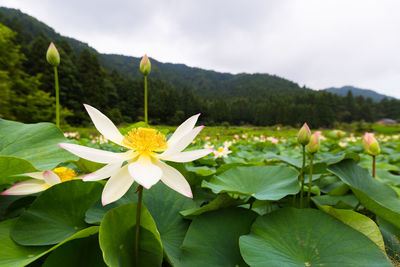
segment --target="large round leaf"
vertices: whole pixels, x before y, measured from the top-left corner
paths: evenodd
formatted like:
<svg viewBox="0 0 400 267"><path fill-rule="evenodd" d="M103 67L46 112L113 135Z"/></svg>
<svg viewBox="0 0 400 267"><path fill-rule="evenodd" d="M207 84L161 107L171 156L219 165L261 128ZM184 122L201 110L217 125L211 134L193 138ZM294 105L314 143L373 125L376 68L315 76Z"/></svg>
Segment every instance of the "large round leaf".
<svg viewBox="0 0 400 267"><path fill-rule="evenodd" d="M190 222L183 219L179 212L188 209L195 208L196 206L193 200L182 195L171 189L160 182L154 186L149 190L144 190L143 195L143 201L156 223L162 241L164 252L168 260L172 265L176 265L179 261L181 251L180 248L184 238ZM103 207L99 201L90 209L88 211L86 215L86 221L90 223L100 223L106 212L112 208L128 203L137 202L137 194L134 193L136 186L134 185L121 199L111 204Z"/></svg>
<svg viewBox="0 0 400 267"><path fill-rule="evenodd" d="M38 171L30 162L24 159L12 156L10 156L0 155L0 185L3 184L10 184L23 180L27 179L26 178L19 176L14 176L14 175Z"/></svg>
<svg viewBox="0 0 400 267"><path fill-rule="evenodd" d="M332 206L335 208L350 209L354 209L357 205L359 203L356 197L352 194L347 194L349 195L338 195L340 196L332 195L327 195L315 196L311 198L316 205L321 206Z"/></svg>
<svg viewBox="0 0 400 267"><path fill-rule="evenodd" d="M99 246L98 235L94 234L86 238L76 239L66 243L56 249L48 256L42 267L51 267L55 266L60 267L86 267L90 266L101 267L106 267L102 257L102 253Z"/></svg>
<svg viewBox="0 0 400 267"><path fill-rule="evenodd" d="M248 196L252 196L257 199L262 200L278 200L290 194L294 194L299 193L298 172L292 168L280 166L253 166L251 167L235 167L219 175L212 178L209 182L203 180L202 187L210 188L215 193L227 192L232 193L236 193Z"/></svg>
<svg viewBox="0 0 400 267"><path fill-rule="evenodd" d="M240 237L240 247L241 253L246 263L253 267L261 267L267 266L271 267L320 266L328 267L347 266L392 266L390 262L382 250L373 242L368 238L362 234L331 216L321 211L309 209L304 209L300 210L292 208L285 208L258 218L251 228L251 234Z"/></svg>
<svg viewBox="0 0 400 267"><path fill-rule="evenodd" d="M15 243L10 237L10 228L15 224L16 219L7 220L0 223L0 266L6 267L10 266L22 266L26 265L40 257L49 247L47 246L41 246L29 247L21 246Z"/></svg>
<svg viewBox="0 0 400 267"><path fill-rule="evenodd" d="M339 177L343 182L349 186L360 202L363 206L398 227L400 227L400 201L395 191L388 185L382 183L371 177L367 170L360 167L352 160L345 160L329 167L328 170Z"/></svg>
<svg viewBox="0 0 400 267"><path fill-rule="evenodd" d="M11 232L12 238L18 243L22 245L49 245L58 243L69 237L79 231L89 226L84 220L86 211L91 207L100 196L102 187L99 183L93 182L84 182L80 180L74 180L55 185L43 192L23 214L19 218Z"/></svg>
<svg viewBox="0 0 400 267"><path fill-rule="evenodd" d="M318 162L322 163L326 163L328 165L332 165L337 163L345 159L352 159L356 162L359 162L360 160L360 156L356 153L352 152L348 152L342 153L344 152L341 152L337 153L332 155L332 154Z"/></svg>
<svg viewBox="0 0 400 267"><path fill-rule="evenodd" d="M384 170L376 170L376 175L385 183L389 185L395 186L399 186L400 184L400 176L398 175L394 175L388 171Z"/></svg>
<svg viewBox="0 0 400 267"><path fill-rule="evenodd" d="M12 227L15 223L17 219L5 220L7 221L0 222L0 266L7 267L24 266L32 262L46 254L52 251L58 247L72 240L83 238L93 235L97 233L99 227L97 226L86 228L54 246L23 246L19 245L12 240L10 236L10 231Z"/></svg>
<svg viewBox="0 0 400 267"><path fill-rule="evenodd" d="M381 233L378 227L375 222L368 217L352 210L340 209L336 209L330 206L319 206L320 209L329 214L333 216L354 229L362 233L369 238L378 246L385 252L385 248L383 238Z"/></svg>
<svg viewBox="0 0 400 267"><path fill-rule="evenodd" d="M251 225L257 215L255 212L241 208L230 208L202 214L196 217L191 224L182 245L182 258L181 262L178 266L192 267L205 266L246 266L240 254L238 240L240 236L248 233Z"/></svg>
<svg viewBox="0 0 400 267"><path fill-rule="evenodd" d="M203 214L203 213L229 207L238 206L246 203L244 201L240 199L235 199L231 197L227 194L218 194L214 200L213 200L209 203L200 207L197 207L181 211L180 213L184 218L188 219L192 219L196 216Z"/></svg>
<svg viewBox="0 0 400 267"><path fill-rule="evenodd" d="M61 131L53 124L49 123L25 124L17 122L0 119L0 155L6 155L13 156L25 159L32 163L36 169L47 170L52 169L62 162L70 160L77 160L78 157L60 148L57 144L61 142L68 142Z"/></svg>
<svg viewBox="0 0 400 267"><path fill-rule="evenodd" d="M134 250L137 203L129 203L108 211L101 222L99 236L100 246L103 253L104 260L110 267L121 266L135 266L135 255ZM161 266L163 255L163 250L159 234L156 225L147 208L143 204L141 212L141 216L139 242L139 266Z"/></svg>
<svg viewBox="0 0 400 267"><path fill-rule="evenodd" d="M265 158L265 160L276 159L278 159L286 163L295 167L300 168L302 167L302 164L301 159L297 158L287 157L289 156L278 155L274 153L270 152L269 152L264 156Z"/></svg>

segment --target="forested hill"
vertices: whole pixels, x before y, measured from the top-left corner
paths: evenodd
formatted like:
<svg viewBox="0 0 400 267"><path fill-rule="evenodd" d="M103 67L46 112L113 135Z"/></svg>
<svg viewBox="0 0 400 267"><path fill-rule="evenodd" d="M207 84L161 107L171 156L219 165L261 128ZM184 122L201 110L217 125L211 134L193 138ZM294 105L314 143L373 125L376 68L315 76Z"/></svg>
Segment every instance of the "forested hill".
<svg viewBox="0 0 400 267"><path fill-rule="evenodd" d="M143 119L143 79L139 72L139 58L101 54L87 44L58 34L53 29L36 19L17 10L0 7L0 118L11 119L26 122L48 121L54 119L53 111L54 99L53 70L44 58L50 42L53 41L60 53L61 63L59 67L60 87L60 101L63 107L62 116L64 122L75 125L90 123L82 104L86 103L99 108L116 123L137 121ZM327 92L316 91L300 87L295 83L276 76L265 74L232 74L194 68L181 64L162 63L152 58L152 71L149 77L149 111L150 123L166 123L175 125L192 115L200 112L202 122L208 124L217 123L267 125L283 124L296 126L306 121L313 127L332 126L335 121L374 121L383 117L396 119L400 119L400 101L393 99L384 99L378 103L374 103L371 98L355 97L350 93L344 97Z"/></svg>
<svg viewBox="0 0 400 267"><path fill-rule="evenodd" d="M191 67L183 64L162 63L156 60L151 58L152 66L152 77L158 79L167 81L176 88L181 88L186 86L203 96L208 98L221 97L247 97L250 90L254 95L263 96L278 93L294 93L305 92L311 89L305 89L301 88L295 83L279 77L267 74L247 74L243 73L234 75L229 73L223 73ZM137 77L141 75L137 67L141 59L135 57L107 54L99 54L99 59L101 63L107 70L112 71L114 68L127 77Z"/></svg>
<svg viewBox="0 0 400 267"><path fill-rule="evenodd" d="M159 79L167 82L172 86L176 88L182 88L185 86L207 98L222 97L236 97L247 96L249 88L255 94L264 96L274 93L278 90L282 93L296 93L303 90L295 83L279 77L266 74L240 74L234 75L227 73L221 73L197 68L189 67L183 64L162 63L150 57L152 64L152 78ZM78 54L84 49L88 49L97 54L100 63L106 70L111 71L115 70L126 77L133 78L137 77L141 75L138 69L140 58L128 56L109 54L101 54L87 44L72 38L66 37L59 34L50 27L34 18L18 10L1 7L0 11L6 21L12 22L15 26L5 24L18 32L23 32L24 36L24 42L28 43L41 35L47 36L51 40L67 40L74 52Z"/></svg>
<svg viewBox="0 0 400 267"><path fill-rule="evenodd" d="M371 98L376 102L378 102L384 99L385 98L389 99L394 98L386 95L380 94L372 90L359 88L351 86L344 86L339 88L333 87L323 89L329 92L343 96L346 96L350 90L352 92L353 96L362 96L366 98L370 97Z"/></svg>

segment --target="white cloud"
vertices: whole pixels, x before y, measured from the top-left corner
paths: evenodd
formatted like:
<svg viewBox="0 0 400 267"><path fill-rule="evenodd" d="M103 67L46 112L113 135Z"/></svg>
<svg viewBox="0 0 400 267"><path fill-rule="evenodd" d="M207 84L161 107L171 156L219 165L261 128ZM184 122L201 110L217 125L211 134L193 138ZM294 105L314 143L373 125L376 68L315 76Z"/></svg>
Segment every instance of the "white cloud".
<svg viewBox="0 0 400 267"><path fill-rule="evenodd" d="M241 72L261 72L275 74L316 89L334 86L351 85L373 89L382 93L400 97L400 18L400 1L392 0L334 0L228 1L213 1L209 0L197 1L174 0L144 1L79 1L21 0L17 1L2 0L4 6L18 8L46 23L60 33L88 43L99 51L106 53L117 53L139 57L146 53L163 62L183 63L204 68L236 73Z"/></svg>

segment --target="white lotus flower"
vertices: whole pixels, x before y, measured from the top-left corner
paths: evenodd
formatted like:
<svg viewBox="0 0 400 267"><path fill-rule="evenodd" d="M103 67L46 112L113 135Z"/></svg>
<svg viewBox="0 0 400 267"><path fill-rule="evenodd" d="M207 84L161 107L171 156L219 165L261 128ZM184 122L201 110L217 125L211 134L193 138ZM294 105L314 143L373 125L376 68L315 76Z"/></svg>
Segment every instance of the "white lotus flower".
<svg viewBox="0 0 400 267"><path fill-rule="evenodd" d="M43 191L56 184L63 182L69 181L77 178L75 172L71 169L64 167L57 167L53 171L35 172L22 174L25 176L28 176L35 179L28 180L18 183L14 184L12 187L1 193L1 195L26 195L36 193Z"/></svg>
<svg viewBox="0 0 400 267"><path fill-rule="evenodd" d="M229 154L233 152L228 149L230 148L223 146L225 147L220 147L216 150L213 150L214 156L215 159L220 158L226 158L228 155Z"/></svg>
<svg viewBox="0 0 400 267"><path fill-rule="evenodd" d="M59 146L82 158L92 161L106 164L104 167L94 172L83 177L83 181L94 181L104 179L111 177L105 186L102 195L102 204L105 205L115 201L122 197L128 190L134 181L135 181L147 189L149 189L160 180L165 184L174 190L188 197L193 197L189 184L180 172L163 162L163 161L186 162L192 161L202 157L212 152L210 149L204 149L182 152L192 141L205 126L194 127L200 114L192 116L179 126L172 136L167 141L165 136L161 133L154 129L148 128L140 128L131 130L127 135L123 136L109 118L96 109L89 105L84 105L98 131L107 139L128 149L128 152L116 153L87 147L74 144L60 143ZM127 164L123 165L125 161Z"/></svg>
<svg viewBox="0 0 400 267"><path fill-rule="evenodd" d="M213 144L212 146L210 142L206 142L204 146L205 149L211 149L212 150L214 146Z"/></svg>
<svg viewBox="0 0 400 267"><path fill-rule="evenodd" d="M232 144L232 141L226 141L223 143L224 147L225 147L229 148Z"/></svg>

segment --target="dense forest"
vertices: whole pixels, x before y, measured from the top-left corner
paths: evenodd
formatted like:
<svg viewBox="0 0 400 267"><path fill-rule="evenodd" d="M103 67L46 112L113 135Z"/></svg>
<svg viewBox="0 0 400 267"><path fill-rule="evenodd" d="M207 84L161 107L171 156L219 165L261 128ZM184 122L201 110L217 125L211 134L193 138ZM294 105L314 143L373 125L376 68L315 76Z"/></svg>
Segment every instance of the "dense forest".
<svg viewBox="0 0 400 267"><path fill-rule="evenodd" d="M0 8L0 117L25 122L52 121L54 117L54 91L52 67L46 62L45 55L50 42L54 42L61 56L61 63L59 67L60 87L60 101L62 105L62 122L73 125L84 125L90 122L82 104L86 103L97 107L117 123L142 121L143 113L143 80L139 72L139 58L101 54L87 45L71 38L61 36L49 27L35 19L14 9ZM271 125L280 124L297 126L303 122L307 122L313 127L331 127L335 121L348 122L364 120L370 122L383 118L400 119L400 101L396 99L384 99L379 102L360 96L355 97L349 92L346 97L322 91L314 91L282 78L266 74L237 74L221 73L184 66L186 65L162 63L152 59L152 72L149 76L149 122L176 125L195 113L202 113L201 120L207 124L219 124L226 122L232 125L252 124L257 125Z"/></svg>

